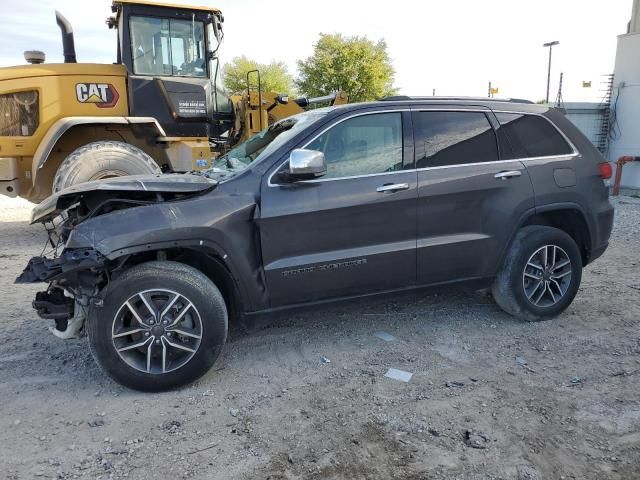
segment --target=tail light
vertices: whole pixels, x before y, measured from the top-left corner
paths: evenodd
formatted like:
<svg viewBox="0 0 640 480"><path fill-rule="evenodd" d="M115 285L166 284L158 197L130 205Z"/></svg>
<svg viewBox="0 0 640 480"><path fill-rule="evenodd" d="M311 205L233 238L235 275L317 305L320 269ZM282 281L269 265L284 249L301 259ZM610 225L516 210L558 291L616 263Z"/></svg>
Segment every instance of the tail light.
<svg viewBox="0 0 640 480"><path fill-rule="evenodd" d="M598 169L600 177L604 180L609 180L612 176L613 171L612 168L611 164L607 162L603 162L598 164Z"/></svg>

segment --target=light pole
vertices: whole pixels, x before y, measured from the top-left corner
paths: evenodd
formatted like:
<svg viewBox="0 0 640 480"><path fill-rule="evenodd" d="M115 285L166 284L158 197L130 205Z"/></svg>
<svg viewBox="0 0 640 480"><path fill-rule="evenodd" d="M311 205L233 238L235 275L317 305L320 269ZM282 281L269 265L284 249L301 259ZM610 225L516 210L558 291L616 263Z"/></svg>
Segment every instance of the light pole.
<svg viewBox="0 0 640 480"><path fill-rule="evenodd" d="M543 47L549 47L548 73L547 79L546 98L546 103L550 102L549 101L550 78L551 72L551 66L552 52L553 46L558 45L560 41L553 41L551 42L545 43L544 42Z"/></svg>

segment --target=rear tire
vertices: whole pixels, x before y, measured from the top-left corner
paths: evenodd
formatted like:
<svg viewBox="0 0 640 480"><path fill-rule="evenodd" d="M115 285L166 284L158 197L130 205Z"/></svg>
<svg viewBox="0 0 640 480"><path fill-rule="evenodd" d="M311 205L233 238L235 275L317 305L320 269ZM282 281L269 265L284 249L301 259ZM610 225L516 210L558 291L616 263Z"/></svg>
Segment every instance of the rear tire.
<svg viewBox="0 0 640 480"><path fill-rule="evenodd" d="M157 163L148 155L138 148L123 142L113 141L98 141L80 147L71 153L62 163L59 167L54 178L53 187L53 194L73 185L89 181L113 177L141 174L160 174L161 170Z"/></svg>
<svg viewBox="0 0 640 480"><path fill-rule="evenodd" d="M492 288L492 294L497 304L504 310L514 316L529 321L539 321L553 318L565 310L572 302L580 285L583 265L580 251L575 241L564 231L551 227L534 225L522 228L517 234L510 248L501 270L496 278Z"/></svg>
<svg viewBox="0 0 640 480"><path fill-rule="evenodd" d="M184 264L168 261L153 261L132 267L119 278L107 286L103 298L103 307L91 307L87 323L89 342L94 358L107 374L117 382L132 389L152 392L170 390L192 382L207 372L218 358L227 337L228 320L225 302L218 288L201 272Z"/></svg>

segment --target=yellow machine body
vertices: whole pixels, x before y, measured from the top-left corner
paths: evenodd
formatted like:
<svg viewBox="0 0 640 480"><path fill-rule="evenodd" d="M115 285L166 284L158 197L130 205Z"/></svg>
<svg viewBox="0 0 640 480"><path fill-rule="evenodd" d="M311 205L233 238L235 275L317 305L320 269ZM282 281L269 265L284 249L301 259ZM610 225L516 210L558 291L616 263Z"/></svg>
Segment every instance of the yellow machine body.
<svg viewBox="0 0 640 480"><path fill-rule="evenodd" d="M263 92L258 88L230 98L234 111L229 113L229 142L222 148L202 134L167 133L156 116L135 115L136 105L131 92L136 90L140 78L133 75L131 65L124 60L122 64L95 64L89 63L37 64L0 68L0 194L23 197L36 202L50 196L55 177L62 162L76 150L90 143L105 141L123 142L135 146L151 157L163 171L183 172L210 168L213 159L237 142L244 141L276 121L304 111L298 102L272 92ZM122 12L141 12L153 18L156 12L170 19L178 15L192 19L196 16L218 19L213 29L220 30L223 19L220 11L214 8L180 5L143 0L113 0L113 10L116 14L108 23L119 28L128 21ZM167 103L167 93L162 87L157 94L145 97L145 105ZM62 24L65 61L75 62L75 50L67 51ZM180 82L181 76L158 78L149 77L150 82ZM332 99L332 104L347 103L347 95L341 92ZM129 45L120 45L119 57L132 54ZM67 20L58 18L58 25ZM68 52L74 56L67 60Z"/></svg>

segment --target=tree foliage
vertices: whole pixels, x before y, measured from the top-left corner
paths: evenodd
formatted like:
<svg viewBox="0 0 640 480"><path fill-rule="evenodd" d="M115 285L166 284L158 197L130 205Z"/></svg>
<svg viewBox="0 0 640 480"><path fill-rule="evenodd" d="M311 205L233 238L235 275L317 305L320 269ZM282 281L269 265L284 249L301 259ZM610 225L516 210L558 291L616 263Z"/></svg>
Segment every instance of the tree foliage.
<svg viewBox="0 0 640 480"><path fill-rule="evenodd" d="M395 94L396 90L393 86L394 78L394 71L387 50L387 46L384 40L374 42L365 37L345 37L340 34L320 34L320 38L314 46L314 53L306 59L298 61L298 68L300 76L296 83L301 92L309 96L321 96L341 89L348 93L352 102L374 100L386 96Z"/></svg>
<svg viewBox="0 0 640 480"><path fill-rule="evenodd" d="M261 64L243 55L234 58L228 63L224 65L222 72L226 89L231 93L239 93L247 90L247 72L257 69L260 71L262 90L266 92L274 92L282 94L291 94L293 90L293 78L288 72L286 65L282 62L273 61L268 64ZM252 75L250 79L252 87L257 87L257 77Z"/></svg>

